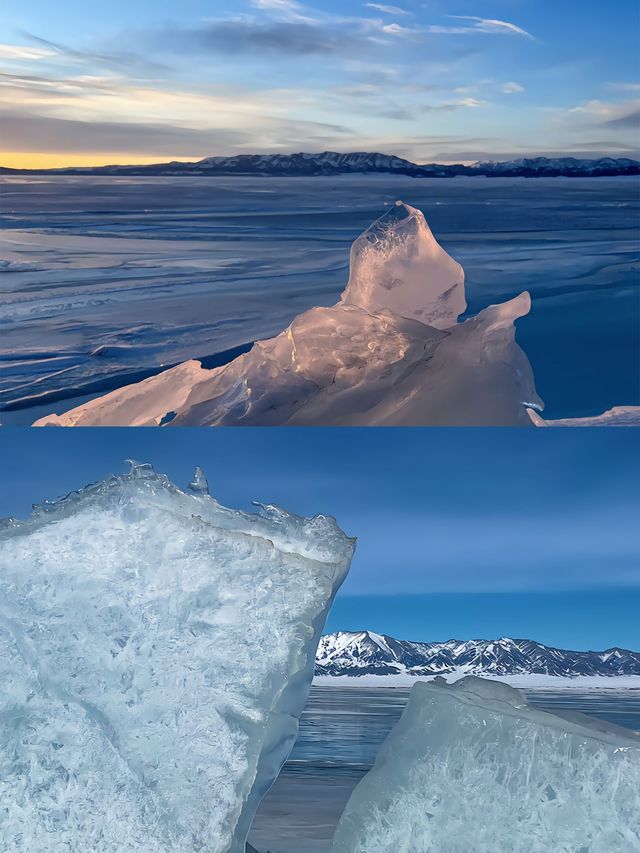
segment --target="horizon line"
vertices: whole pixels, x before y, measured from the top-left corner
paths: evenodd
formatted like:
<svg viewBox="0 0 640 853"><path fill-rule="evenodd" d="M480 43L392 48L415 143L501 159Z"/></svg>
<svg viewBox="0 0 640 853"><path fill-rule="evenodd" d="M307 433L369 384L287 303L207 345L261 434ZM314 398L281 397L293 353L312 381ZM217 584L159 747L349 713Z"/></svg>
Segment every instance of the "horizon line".
<svg viewBox="0 0 640 853"><path fill-rule="evenodd" d="M175 157L168 159L148 159L140 160L136 158L132 161L111 161L104 163L92 163L80 165L40 166L8 166L0 161L0 168L18 172L34 172L76 169L86 170L95 169L138 167L167 166L173 164L199 164L206 160L221 159L235 159L243 157L268 157L319 156L323 154L334 154L341 156L360 154L397 158L419 168L436 166L449 167L459 166L467 168L482 163L502 164L523 160L552 160L569 159L588 163L606 159L617 160L627 160L640 164L640 153L634 156L615 154L605 154L595 157L581 157L575 153L565 153L553 155L533 153L521 154L514 157L503 154L494 155L496 159L452 159L424 162L416 162L400 155L373 150L345 150L323 149L325 150L262 151L246 152L230 154L216 154L197 157Z"/></svg>

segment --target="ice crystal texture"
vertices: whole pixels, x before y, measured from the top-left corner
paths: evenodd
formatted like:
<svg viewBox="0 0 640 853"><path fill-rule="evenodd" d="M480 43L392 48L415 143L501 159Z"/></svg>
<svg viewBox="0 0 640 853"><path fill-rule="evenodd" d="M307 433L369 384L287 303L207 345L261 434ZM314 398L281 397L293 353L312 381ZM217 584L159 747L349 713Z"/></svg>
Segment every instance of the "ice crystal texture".
<svg viewBox="0 0 640 853"><path fill-rule="evenodd" d="M354 790L337 827L332 853L534 853L630 853L640 850L640 738L633 733L575 714L564 717L531 708L521 692L502 684L470 676L455 684L418 682L413 688L405 713L380 750L375 765Z"/></svg>
<svg viewBox="0 0 640 853"><path fill-rule="evenodd" d="M399 202L355 240L351 249L349 282L342 296L342 303L357 305L373 314L385 309L399 316L419 321L439 329L445 329L453 325L466 308L464 288L464 270L438 245L421 211Z"/></svg>
<svg viewBox="0 0 640 853"><path fill-rule="evenodd" d="M492 305L464 322L457 322L465 308L464 271L438 244L419 210L399 202L354 241L351 253L350 279L339 303L329 308L314 308L299 315L284 332L268 340L258 341L250 351L224 366L208 370L191 360L141 382L117 390L61 414L42 417L35 425L458 425L531 425L526 406L540 407L529 362L515 340L514 320L528 313L531 303L527 292L500 305Z"/></svg>
<svg viewBox="0 0 640 853"><path fill-rule="evenodd" d="M28 521L5 521L0 534L0 849L6 853L76 851L243 853L247 832L260 799L274 780L296 737L298 717L306 701L318 639L332 598L348 570L354 544L329 517L300 518L270 505L253 514L226 509L208 495L205 477L198 468L189 491L182 491L147 466L134 465L129 475L115 476L36 510Z"/></svg>

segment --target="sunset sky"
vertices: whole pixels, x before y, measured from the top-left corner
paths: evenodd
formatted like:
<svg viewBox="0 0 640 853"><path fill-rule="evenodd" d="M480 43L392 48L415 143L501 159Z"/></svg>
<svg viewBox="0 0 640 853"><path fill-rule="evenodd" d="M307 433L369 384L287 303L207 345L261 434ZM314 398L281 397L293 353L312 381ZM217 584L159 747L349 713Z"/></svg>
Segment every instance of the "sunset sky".
<svg viewBox="0 0 640 853"><path fill-rule="evenodd" d="M416 162L503 159L529 154L591 156L637 156L640 89L638 54L640 3L636 0L563 0L400 0L386 4L356 0L182 0L111 0L107 4L73 0L27 0L5 5L0 32L1 141L0 166L34 167L194 159L211 155L281 151L376 150L408 157Z"/></svg>

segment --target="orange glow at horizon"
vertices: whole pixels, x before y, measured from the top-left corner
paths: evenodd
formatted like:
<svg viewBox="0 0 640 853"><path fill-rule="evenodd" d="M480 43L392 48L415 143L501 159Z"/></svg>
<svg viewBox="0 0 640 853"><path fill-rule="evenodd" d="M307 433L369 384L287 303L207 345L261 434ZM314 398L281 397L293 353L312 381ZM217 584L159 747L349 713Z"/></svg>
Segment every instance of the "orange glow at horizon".
<svg viewBox="0 0 640 853"><path fill-rule="evenodd" d="M0 166L18 169L40 169L78 167L89 167L111 165L141 165L172 161L187 162L196 161L206 155L196 154L191 157L180 157L165 155L151 155L142 156L134 154L130 155L116 154L79 154L32 152L27 153L11 152L0 152Z"/></svg>

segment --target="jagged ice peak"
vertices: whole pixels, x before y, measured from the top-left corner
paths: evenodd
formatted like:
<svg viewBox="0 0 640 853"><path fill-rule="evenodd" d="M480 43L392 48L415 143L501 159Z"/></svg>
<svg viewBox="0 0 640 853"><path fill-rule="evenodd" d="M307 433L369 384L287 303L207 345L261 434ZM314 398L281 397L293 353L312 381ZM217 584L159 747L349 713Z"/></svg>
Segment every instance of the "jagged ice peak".
<svg viewBox="0 0 640 853"><path fill-rule="evenodd" d="M438 329L445 329L453 325L466 308L464 289L464 272L460 264L451 258L437 242L421 211L401 201L397 201L393 207L369 227L352 245L350 256L350 277L341 299L344 304L354 304L373 313L386 309L407 319L414 319Z"/></svg>

